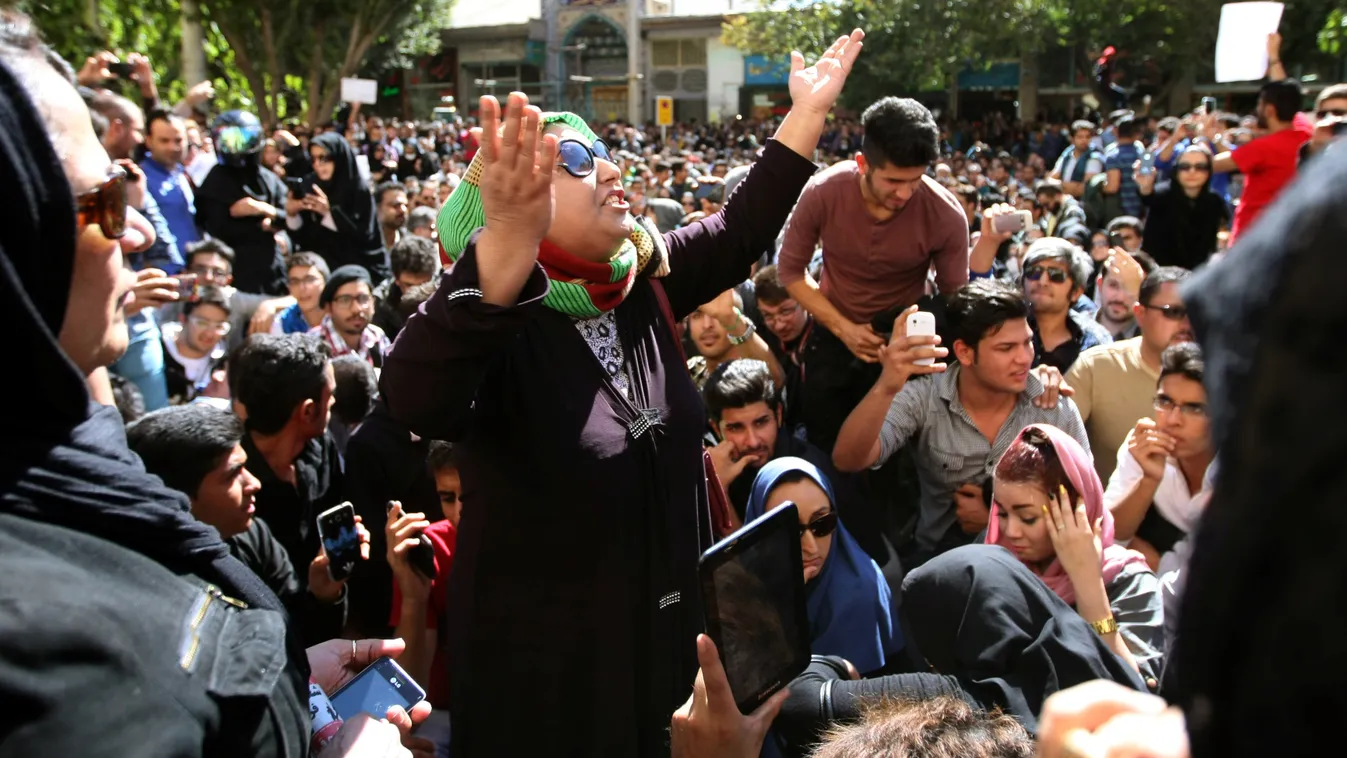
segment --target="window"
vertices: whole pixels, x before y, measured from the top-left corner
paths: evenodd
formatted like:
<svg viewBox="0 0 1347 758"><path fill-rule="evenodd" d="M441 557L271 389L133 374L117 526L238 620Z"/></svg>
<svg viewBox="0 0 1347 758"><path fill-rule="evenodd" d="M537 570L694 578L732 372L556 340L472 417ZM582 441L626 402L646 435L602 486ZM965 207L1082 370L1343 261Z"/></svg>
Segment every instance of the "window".
<svg viewBox="0 0 1347 758"><path fill-rule="evenodd" d="M655 40L652 44L652 62L654 67L678 67L680 42L676 40Z"/></svg>
<svg viewBox="0 0 1347 758"><path fill-rule="evenodd" d="M657 68L694 67L702 67L706 65L706 40L702 38L679 40L653 40L652 45L652 65Z"/></svg>
<svg viewBox="0 0 1347 758"><path fill-rule="evenodd" d="M706 40L702 38L683 40L680 47L680 65L685 67L690 66L705 66L707 62L706 51Z"/></svg>

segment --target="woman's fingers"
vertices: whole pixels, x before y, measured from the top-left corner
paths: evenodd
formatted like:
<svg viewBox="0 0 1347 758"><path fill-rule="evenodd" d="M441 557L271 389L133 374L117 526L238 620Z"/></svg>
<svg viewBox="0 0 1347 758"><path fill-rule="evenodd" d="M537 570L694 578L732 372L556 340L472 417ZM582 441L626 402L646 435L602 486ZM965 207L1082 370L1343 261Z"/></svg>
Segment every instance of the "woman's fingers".
<svg viewBox="0 0 1347 758"><path fill-rule="evenodd" d="M505 126L500 144L499 161L506 169L513 169L518 161L520 135L524 109L527 104L527 98L521 93L511 93L507 102L505 118Z"/></svg>
<svg viewBox="0 0 1347 758"><path fill-rule="evenodd" d="M537 151L537 144L539 137L539 124L541 117L541 111L536 106L528 105L522 109L521 130L519 136L519 170L531 172L536 169Z"/></svg>
<svg viewBox="0 0 1347 758"><path fill-rule="evenodd" d="M543 134L539 137L537 152L537 172L534 176L535 183L534 188L537 192L550 192L550 186L552 185L559 146L559 138L555 135Z"/></svg>
<svg viewBox="0 0 1347 758"><path fill-rule="evenodd" d="M483 154L484 161L489 164L498 160L500 116L500 105L496 98L488 95L480 98L481 124L479 135L479 148Z"/></svg>

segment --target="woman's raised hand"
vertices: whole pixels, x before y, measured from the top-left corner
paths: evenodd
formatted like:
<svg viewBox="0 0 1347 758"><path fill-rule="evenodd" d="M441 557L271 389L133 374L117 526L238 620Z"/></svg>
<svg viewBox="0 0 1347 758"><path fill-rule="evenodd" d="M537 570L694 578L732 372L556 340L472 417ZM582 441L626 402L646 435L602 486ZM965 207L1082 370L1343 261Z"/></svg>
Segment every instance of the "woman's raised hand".
<svg viewBox="0 0 1347 758"><path fill-rule="evenodd" d="M1102 561L1101 518L1091 525L1083 499L1073 505L1065 487L1059 487L1058 491L1050 496L1050 502L1043 507L1050 538L1058 559L1073 583L1093 576L1097 580L1102 574Z"/></svg>
<svg viewBox="0 0 1347 758"><path fill-rule="evenodd" d="M483 172L479 183L487 229L494 237L518 247L520 254L536 258L537 248L549 229L554 212L552 185L557 152L557 137L540 133L541 110L528 104L527 95L516 92L509 95L504 115L504 129L500 129L502 119L501 106L493 96L481 97L481 128L478 136L483 162Z"/></svg>
<svg viewBox="0 0 1347 758"><path fill-rule="evenodd" d="M791 53L791 72L788 83L793 107L826 114L835 103L863 45L864 31L855 28L849 36L840 36L815 63L807 67L804 57L798 50Z"/></svg>

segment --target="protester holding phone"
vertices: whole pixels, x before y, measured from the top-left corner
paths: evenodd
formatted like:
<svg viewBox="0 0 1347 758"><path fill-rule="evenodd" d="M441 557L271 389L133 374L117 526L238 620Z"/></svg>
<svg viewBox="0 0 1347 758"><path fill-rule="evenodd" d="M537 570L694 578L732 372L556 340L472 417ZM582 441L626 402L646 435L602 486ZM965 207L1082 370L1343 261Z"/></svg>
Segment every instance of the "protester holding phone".
<svg viewBox="0 0 1347 758"><path fill-rule="evenodd" d="M286 203L287 225L301 249L316 252L324 258L331 270L353 264L365 267L373 282L381 282L389 275L375 204L369 185L359 171L355 150L338 134L330 132L316 136L310 143L309 150L314 172L290 184Z"/></svg>
<svg viewBox="0 0 1347 758"><path fill-rule="evenodd" d="M504 111L494 97L482 97L482 150L441 213L437 232L454 269L404 328L382 372L383 394L393 415L419 435L461 444L465 502L448 600L450 648L473 651L450 661L455 753L467 757L498 753L501 734L531 724L524 740L554 754L657 755L667 751L668 715L685 696L696 667L692 641L702 626L695 559L710 542L710 500L701 440L706 414L674 341L673 326L699 306L748 277L752 263L772 244L815 167L810 158L861 47L862 31L838 39L814 66L795 53L789 83L794 108L723 211L663 237L629 215L618 169L606 144L574 113L543 114L521 93L512 93ZM601 526L605 536L580 544L558 536L573 531L577 513Z"/></svg>
<svg viewBox="0 0 1347 758"><path fill-rule="evenodd" d="M1155 174L1137 174L1138 189L1148 212L1143 234L1142 248L1160 265L1195 269L1216 251L1217 234L1231 223L1231 214L1224 200L1211 189L1213 155L1204 144L1194 144L1181 151L1174 165L1173 179L1157 184Z"/></svg>

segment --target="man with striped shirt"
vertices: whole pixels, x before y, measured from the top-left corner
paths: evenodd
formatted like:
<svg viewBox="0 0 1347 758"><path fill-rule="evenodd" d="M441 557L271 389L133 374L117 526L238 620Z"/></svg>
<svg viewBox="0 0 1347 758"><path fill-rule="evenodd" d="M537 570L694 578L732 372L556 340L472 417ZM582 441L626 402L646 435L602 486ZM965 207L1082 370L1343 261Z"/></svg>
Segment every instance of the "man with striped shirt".
<svg viewBox="0 0 1347 758"><path fill-rule="evenodd" d="M915 551L903 557L908 568L969 541L986 527L989 511L983 492L989 492L990 475L1000 457L1024 427L1036 423L1052 424L1066 431L1089 452L1089 444L1079 412L1070 398L1061 397L1054 408L1038 408L1033 401L1045 392L1042 382L1030 371L1034 358L1034 336L1028 321L1029 307L1022 293L1011 284L979 278L955 292L947 307L948 333L953 339L951 348L937 347L937 336L906 336L905 321L915 307L901 314L895 323L893 340L881 351L882 376L842 426L832 458L841 472L880 467L898 450L912 442L921 493ZM917 363L924 358L936 359L932 366ZM940 362L951 352L957 361Z"/></svg>

